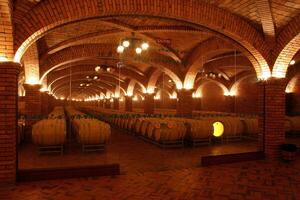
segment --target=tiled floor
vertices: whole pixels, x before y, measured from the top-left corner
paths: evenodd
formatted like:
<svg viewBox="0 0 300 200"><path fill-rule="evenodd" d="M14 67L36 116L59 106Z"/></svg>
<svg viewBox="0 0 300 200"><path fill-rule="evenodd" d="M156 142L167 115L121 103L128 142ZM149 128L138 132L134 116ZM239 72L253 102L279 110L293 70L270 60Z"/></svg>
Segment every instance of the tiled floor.
<svg viewBox="0 0 300 200"><path fill-rule="evenodd" d="M72 146L71 151L69 148L64 155L38 155L35 146L31 145L26 145L21 147L19 155L19 168L23 169L38 168L43 168L69 166L73 166L92 165L103 164L120 163L121 173L123 174L148 172L153 171L158 171L179 169L196 167L200 165L200 156L213 154L215 155L233 153L251 152L257 150L257 142L243 142L226 144L222 144L192 148L168 149L162 149L152 144L147 143L140 139L115 129L113 129L111 145L109 144L106 153L82 153L80 150L80 146Z"/></svg>
<svg viewBox="0 0 300 200"><path fill-rule="evenodd" d="M114 177L103 177L84 179L59 180L18 184L14 186L2 188L0 192L2 196L0 199L23 200L104 200L115 200L119 199L126 200L135 200L139 199L146 200L169 200L226 199L277 200L295 200L300 199L300 160L290 164L279 162L271 163L264 161L257 161L234 164L230 164L204 168L204 167L189 169L174 170L159 172L148 172L140 174L131 174Z"/></svg>

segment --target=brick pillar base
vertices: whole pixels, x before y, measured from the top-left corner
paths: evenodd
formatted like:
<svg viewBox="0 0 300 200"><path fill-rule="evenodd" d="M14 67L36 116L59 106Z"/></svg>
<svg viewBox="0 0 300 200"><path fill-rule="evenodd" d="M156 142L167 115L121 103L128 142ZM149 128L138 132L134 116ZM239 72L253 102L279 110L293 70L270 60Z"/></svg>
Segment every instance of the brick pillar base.
<svg viewBox="0 0 300 200"><path fill-rule="evenodd" d="M133 106L132 102L132 98L127 96L125 98L125 111L130 112L132 112L132 106L133 108L132 104Z"/></svg>
<svg viewBox="0 0 300 200"><path fill-rule="evenodd" d="M263 96L264 96L263 109L263 124L264 124L263 128L264 132L263 137L263 148L267 159L277 159L280 155L280 151L279 146L285 142L285 95L286 79L279 79L271 78L264 83Z"/></svg>
<svg viewBox="0 0 300 200"><path fill-rule="evenodd" d="M40 88L41 90L41 85L34 85L24 84L25 92L26 90L25 99L25 107L26 123L27 126L31 126L35 123L40 120L39 117L41 114L41 95Z"/></svg>
<svg viewBox="0 0 300 200"><path fill-rule="evenodd" d="M177 109L177 115L182 116L192 116L193 109L194 105L194 100L192 96L193 92L193 90L189 90L181 89L183 90L178 90L178 94Z"/></svg>
<svg viewBox="0 0 300 200"><path fill-rule="evenodd" d="M154 94L145 94L144 105L144 113L149 114L154 114L154 108L155 104L154 99Z"/></svg>
<svg viewBox="0 0 300 200"><path fill-rule="evenodd" d="M18 81L18 77L20 66L19 64L11 62L0 62L0 125L0 184L14 183L16 179L16 175L17 161L16 157L17 155L16 147L17 129L17 111Z"/></svg>
<svg viewBox="0 0 300 200"><path fill-rule="evenodd" d="M119 102L119 98L114 98L113 101L114 99L113 104L113 109L115 110L119 110L120 107Z"/></svg>

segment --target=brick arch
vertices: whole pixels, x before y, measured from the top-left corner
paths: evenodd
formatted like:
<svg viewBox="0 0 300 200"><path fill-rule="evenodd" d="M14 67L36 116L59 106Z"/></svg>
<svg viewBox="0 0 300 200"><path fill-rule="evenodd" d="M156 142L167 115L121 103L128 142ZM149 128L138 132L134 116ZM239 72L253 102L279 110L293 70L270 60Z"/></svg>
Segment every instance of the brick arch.
<svg viewBox="0 0 300 200"><path fill-rule="evenodd" d="M161 99L162 93L163 93L167 94L170 98L172 96L171 92L166 89L159 89L155 94L155 96L159 95Z"/></svg>
<svg viewBox="0 0 300 200"><path fill-rule="evenodd" d="M235 96L237 94L238 88L242 81L247 80L247 79L255 77L255 74L251 74L247 73L245 74L240 75L242 76L237 76L237 77L236 81L232 84L230 88L229 93L231 96Z"/></svg>
<svg viewBox="0 0 300 200"><path fill-rule="evenodd" d="M53 84L54 84L59 81L63 79L67 79L65 78L69 79L70 75L71 74L68 74L54 78L50 80L48 80L48 89L51 89ZM119 81L117 80L119 80L118 77L112 76L109 74L100 74L98 75L101 79L101 77L111 78L111 80ZM72 77L78 75L83 75L83 73L81 72L74 72L76 73L72 73ZM85 71L86 73L91 72L91 73L95 71ZM124 82L123 80L120 81Z"/></svg>
<svg viewBox="0 0 300 200"><path fill-rule="evenodd" d="M80 63L75 62L77 63L72 63L72 65L62 66L63 70L59 70L58 72L52 72L48 74L47 78L48 82L51 82L53 78L54 79L60 76L64 76L64 75L69 73L69 69L71 66L72 70L72 73L88 73L88 72L97 74L95 71L95 66L100 64L99 63L91 64L94 62L90 63L84 63L78 62ZM144 79L145 77L142 72L127 64L121 68L120 73L121 76L125 76L130 79L136 80L138 82L142 84L144 83ZM118 77L118 72L114 71L116 72L101 72L101 74L106 74L111 76Z"/></svg>
<svg viewBox="0 0 300 200"><path fill-rule="evenodd" d="M129 54L125 56L120 57L120 55L116 52L114 47L110 45L98 44L90 44L86 45L82 45L70 47L51 55L45 60L41 62L41 69L42 75L40 81L41 83L45 77L52 71L65 65L67 65L73 62L83 61L85 60L99 58L103 59L120 60L127 62L132 62L145 64L153 66L162 70L174 77L179 77L180 71L182 66L180 64L165 56L160 55L158 59L158 54L154 53L154 55L149 52L146 56L146 54L142 57L135 57L135 54ZM157 58L152 60L151 57Z"/></svg>
<svg viewBox="0 0 300 200"><path fill-rule="evenodd" d="M134 80L130 80L130 82L128 84L127 90L126 94L129 96L133 96L134 90L137 83L142 89L145 94L147 90L145 86L142 84Z"/></svg>
<svg viewBox="0 0 300 200"><path fill-rule="evenodd" d="M12 1L10 0L2 0L0 4L0 26L2 30L1 29L0 42L1 46L0 51L0 62L7 61L12 61L14 58L14 52L13 37L13 33L12 14Z"/></svg>
<svg viewBox="0 0 300 200"><path fill-rule="evenodd" d="M156 86L157 82L159 78L162 73L162 71L157 69L158 70L154 70L151 74L147 85L147 92L150 93L154 93ZM178 89L182 89L183 85L182 86L182 82L179 77L175 75L172 73L167 73L167 74L173 81L176 85L177 90Z"/></svg>
<svg viewBox="0 0 300 200"><path fill-rule="evenodd" d="M28 84L38 84L39 82L40 77L39 66L39 57L38 48L36 43L35 43L31 45L25 53L22 59L24 67L25 75L25 82Z"/></svg>
<svg viewBox="0 0 300 200"><path fill-rule="evenodd" d="M117 98L121 97L123 92L123 95L126 95L126 91L125 88L126 88L124 84L124 86L120 85L121 86L117 85L116 86L114 92L114 97ZM119 89L120 87L120 91Z"/></svg>
<svg viewBox="0 0 300 200"><path fill-rule="evenodd" d="M33 8L32 12L28 12L20 23L16 27L16 38L15 45L17 49L14 61L19 62L23 54L30 45L45 34L49 30L69 22L96 17L119 16L125 15L136 16L153 16L166 18L180 20L202 26L231 38L247 49L256 59L259 63L261 68L258 72L258 77L269 76L269 66L265 59L269 53L269 49L264 40L262 34L246 21L239 17L229 12L206 3L198 1L190 1L183 3L179 0L167 0L163 1L159 0L134 0L130 1L124 0L89 0L85 1L79 0L75 0L70 3L64 4L62 0L55 0L50 5L48 1L43 1ZM61 12L48 12L57 10Z"/></svg>
<svg viewBox="0 0 300 200"><path fill-rule="evenodd" d="M96 83L93 83L93 85L98 85L102 87L111 91L114 91L116 84L108 80L102 80ZM56 82L54 86L53 84L53 88L51 88L51 92L55 93L55 90L65 85L69 86L69 84L70 80L66 77ZM85 77L81 78L83 77L79 75L75 76L74 77L72 80L72 86L74 86L73 83L83 82L86 81Z"/></svg>
<svg viewBox="0 0 300 200"><path fill-rule="evenodd" d="M100 90L102 91L106 90L107 91L113 91L114 89L114 87L112 86L110 86L104 83L97 83L99 84L94 84L87 88L99 88L99 92ZM66 82L62 82L54 88L53 87L52 94L54 94L54 96L57 92L58 91L62 90L64 88L69 88L69 85L65 83L68 83L68 81L64 81ZM77 89L77 86L74 86L78 84L83 81L79 79L77 79L72 81L72 87L73 89Z"/></svg>
<svg viewBox="0 0 300 200"><path fill-rule="evenodd" d="M242 52L248 59L254 68L256 72L258 78L262 78L261 69L262 69L260 63L256 60L254 56L249 53L242 48L240 46L229 43L228 40L217 38L212 38L205 41L195 48L191 54L190 54L186 60L187 65L188 69L185 76L184 83L184 88L189 89L194 87L196 76L197 78L198 70L202 68L206 61L206 56L211 53L215 51L235 51L236 49ZM266 74L263 76L268 77Z"/></svg>
<svg viewBox="0 0 300 200"><path fill-rule="evenodd" d="M290 62L294 56L300 49L300 14L296 17L285 26L282 30L277 39L277 43L278 43L273 54L277 56L272 72L272 76L274 77L281 78L285 78L286 76L287 71Z"/></svg>
<svg viewBox="0 0 300 200"><path fill-rule="evenodd" d="M195 91L193 95L196 97L200 97L202 96L202 92L203 88L207 83L212 83L210 82L214 83L222 89L224 94L225 95L229 94L229 89L222 83L215 80L207 79L205 79L202 83Z"/></svg>
<svg viewBox="0 0 300 200"><path fill-rule="evenodd" d="M104 91L106 91L101 88L96 86L92 86L94 87L87 88L84 93L79 94L82 96L98 95L104 92ZM57 92L53 94L55 97L64 96L65 98L70 96L69 95L68 92L69 92L69 88L68 86L64 86L60 88L56 91ZM72 96L78 95L78 90L76 90L72 92Z"/></svg>

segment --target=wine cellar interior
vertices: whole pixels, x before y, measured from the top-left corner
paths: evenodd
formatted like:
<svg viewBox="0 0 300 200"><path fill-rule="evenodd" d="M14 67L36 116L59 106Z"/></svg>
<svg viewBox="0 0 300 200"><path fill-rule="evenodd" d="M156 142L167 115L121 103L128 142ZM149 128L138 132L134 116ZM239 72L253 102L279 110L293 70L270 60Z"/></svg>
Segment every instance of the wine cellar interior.
<svg viewBox="0 0 300 200"><path fill-rule="evenodd" d="M140 199L248 199L276 199L298 199L300 194L293 189L299 187L299 153L297 149L300 145L300 0L252 0L248 1L192 0L70 0L0 0L0 186L4 185L5 199L72 199L72 191L67 182L61 183L57 179L74 181L74 187L78 187L77 198L82 199L106 199L110 197ZM197 184L190 174L199 173L216 178L219 168L224 174L224 184L229 184L230 192L221 189L207 192L210 186L201 181L201 194L188 188L173 194L172 184L178 184L174 177L186 176L185 184ZM226 178L235 169L245 180L245 194L235 193ZM275 171L288 169L296 173L283 174L293 186L276 184L281 177L266 189L260 183L260 177L264 180L283 173ZM116 179L124 185L139 185L139 179L144 183L139 194L135 189L118 188L121 192L107 192L105 187L117 188ZM172 180L165 192L153 189L162 187L149 179L165 180L164 175ZM249 186L254 175L257 180L257 191ZM101 183L97 184L83 177L97 177ZM80 184L88 184L90 188L83 192ZM51 188L44 181L55 179ZM272 174L257 176L263 170ZM219 182L213 182L214 187L218 187ZM151 192L147 193L147 182ZM103 190L96 189L100 184ZM273 194L266 192L275 189Z"/></svg>

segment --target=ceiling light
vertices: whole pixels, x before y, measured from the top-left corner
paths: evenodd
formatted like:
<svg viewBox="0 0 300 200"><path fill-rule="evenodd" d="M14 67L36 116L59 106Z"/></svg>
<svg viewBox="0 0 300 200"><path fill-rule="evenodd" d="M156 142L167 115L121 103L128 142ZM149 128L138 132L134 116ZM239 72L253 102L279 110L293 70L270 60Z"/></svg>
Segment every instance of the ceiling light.
<svg viewBox="0 0 300 200"><path fill-rule="evenodd" d="M90 76L86 76L87 79L90 79Z"/></svg>
<svg viewBox="0 0 300 200"><path fill-rule="evenodd" d="M136 52L137 54L141 54L142 53L142 49L138 47L137 49L136 47Z"/></svg>
<svg viewBox="0 0 300 200"><path fill-rule="evenodd" d="M147 50L149 48L149 44L147 42L143 42L141 46L143 50Z"/></svg>
<svg viewBox="0 0 300 200"><path fill-rule="evenodd" d="M290 65L293 65L297 62L295 60L291 60Z"/></svg>
<svg viewBox="0 0 300 200"><path fill-rule="evenodd" d="M98 78L98 76L94 76L94 78L92 79L97 80Z"/></svg>
<svg viewBox="0 0 300 200"><path fill-rule="evenodd" d="M81 87L84 86L84 83L81 83L80 85Z"/></svg>
<svg viewBox="0 0 300 200"><path fill-rule="evenodd" d="M125 48L123 47L125 46L119 45L117 48L117 52L119 53L123 53Z"/></svg>
<svg viewBox="0 0 300 200"><path fill-rule="evenodd" d="M91 84L86 84L87 87L91 86L89 85Z"/></svg>
<svg viewBox="0 0 300 200"><path fill-rule="evenodd" d="M100 66L96 66L95 69L96 72L98 72L102 69L101 68Z"/></svg>
<svg viewBox="0 0 300 200"><path fill-rule="evenodd" d="M130 46L130 42L128 40L125 40L125 42L124 40L122 44L124 48L125 46L126 48Z"/></svg>

